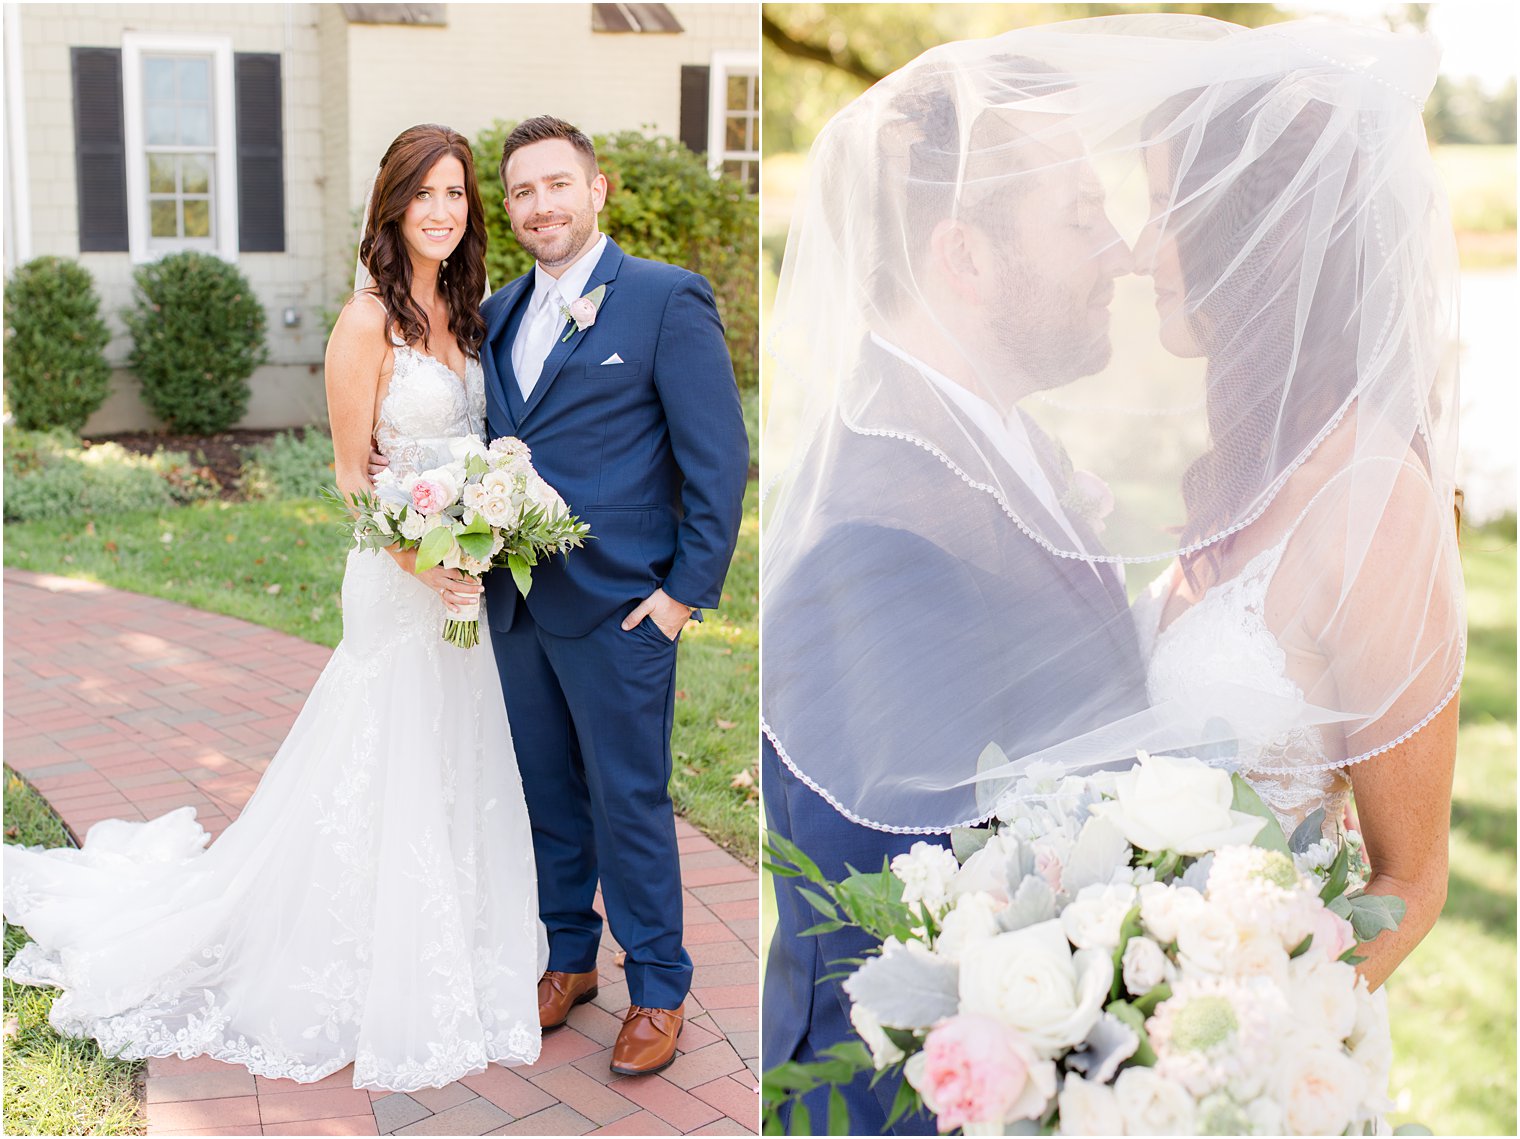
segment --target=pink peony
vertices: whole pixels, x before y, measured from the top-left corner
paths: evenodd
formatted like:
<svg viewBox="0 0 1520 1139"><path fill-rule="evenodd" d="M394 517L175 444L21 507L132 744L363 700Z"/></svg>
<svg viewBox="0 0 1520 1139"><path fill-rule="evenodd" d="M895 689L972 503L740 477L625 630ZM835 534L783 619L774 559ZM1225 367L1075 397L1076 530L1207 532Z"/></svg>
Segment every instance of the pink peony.
<svg viewBox="0 0 1520 1139"><path fill-rule="evenodd" d="M577 326L577 330L582 330L594 324L597 316L597 306L589 297L583 296L569 304L568 311Z"/></svg>
<svg viewBox="0 0 1520 1139"><path fill-rule="evenodd" d="M411 491L413 508L425 515L433 514L451 505L452 497L448 492L448 488L442 487L436 483L420 478L414 485Z"/></svg>
<svg viewBox="0 0 1520 1139"><path fill-rule="evenodd" d="M1019 1032L992 1018L975 1014L960 1014L945 1021L929 1033L924 1045L922 1069L915 1083L927 1106L935 1113L941 1133L975 1124L997 1124L1041 1117L1057 1087L1054 1063L1040 1059Z"/></svg>

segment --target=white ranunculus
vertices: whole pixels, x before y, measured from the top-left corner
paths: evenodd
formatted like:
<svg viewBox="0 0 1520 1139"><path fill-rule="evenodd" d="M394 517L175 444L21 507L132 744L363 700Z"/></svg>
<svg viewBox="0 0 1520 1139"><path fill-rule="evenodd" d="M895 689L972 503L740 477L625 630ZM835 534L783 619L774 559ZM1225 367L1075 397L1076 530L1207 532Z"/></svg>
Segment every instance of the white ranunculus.
<svg viewBox="0 0 1520 1139"><path fill-rule="evenodd" d="M1267 821L1257 816L1232 810L1233 788L1228 774L1189 757L1152 756L1141 753L1138 765L1115 776L1117 798L1092 805L1092 814L1111 820L1133 846L1149 851L1170 851L1186 855L1199 855L1231 844L1249 844Z"/></svg>
<svg viewBox="0 0 1520 1139"><path fill-rule="evenodd" d="M1150 883L1140 887L1138 892L1141 908L1141 922L1156 940L1164 944L1175 943L1182 925L1204 904L1203 894L1190 888L1160 883Z"/></svg>
<svg viewBox="0 0 1520 1139"><path fill-rule="evenodd" d="M1215 976L1230 975L1232 967L1232 957L1242 942L1241 931L1223 908L1206 902L1188 914L1179 927L1176 940L1181 964L1185 969L1196 970Z"/></svg>
<svg viewBox="0 0 1520 1139"><path fill-rule="evenodd" d="M1193 1098L1181 1084L1162 1076L1151 1068L1136 1065L1121 1072L1114 1083L1114 1094L1126 1135L1192 1135L1195 1129L1195 1106Z"/></svg>
<svg viewBox="0 0 1520 1139"><path fill-rule="evenodd" d="M870 1050L876 1069L880 1070L903 1059L904 1053L889 1038L875 1015L861 1003L851 1003L850 1022Z"/></svg>
<svg viewBox="0 0 1520 1139"><path fill-rule="evenodd" d="M944 914L940 921L940 933L935 943L935 950L938 955L953 961L959 961L969 945L987 940L998 935L999 930L997 917L998 903L987 893L959 895L953 907Z"/></svg>
<svg viewBox="0 0 1520 1139"><path fill-rule="evenodd" d="M1281 989L1286 989L1288 983L1290 959L1279 938L1266 930L1245 930L1240 937L1229 966L1229 974L1236 979L1246 980L1257 978L1268 980Z"/></svg>
<svg viewBox="0 0 1520 1139"><path fill-rule="evenodd" d="M1052 1058L1084 1041L1106 1002L1113 975L1112 956L1099 950L1078 950L1074 955L1057 918L967 946L962 955L959 980L960 1007L999 1019L1022 1032L1042 1057Z"/></svg>
<svg viewBox="0 0 1520 1139"><path fill-rule="evenodd" d="M1132 996L1142 996L1167 979L1169 963L1160 945L1149 937L1137 936L1130 939L1126 946L1122 959L1122 970L1125 988Z"/></svg>
<svg viewBox="0 0 1520 1139"><path fill-rule="evenodd" d="M903 900L906 904L920 903L936 913L948 902L950 883L959 870L959 864L951 850L941 845L924 842L915 842L907 853L899 854L891 860L890 867L892 873L904 883Z"/></svg>
<svg viewBox="0 0 1520 1139"><path fill-rule="evenodd" d="M1097 884L1084 887L1060 915L1063 929L1069 941L1079 949L1102 949L1111 954L1117 949L1124 919L1135 903L1136 890L1126 882L1121 884Z"/></svg>
<svg viewBox="0 0 1520 1139"><path fill-rule="evenodd" d="M1283 987L1293 1010L1294 1022L1320 1038L1339 1042L1350 1036L1356 1027L1358 1016L1356 988L1358 977L1353 966L1337 961L1327 961L1311 952L1289 962L1289 983Z"/></svg>
<svg viewBox="0 0 1520 1139"><path fill-rule="evenodd" d="M1059 1116L1059 1134L1092 1136L1124 1134L1123 1121L1113 1088L1107 1085L1089 1082L1076 1073L1067 1073L1058 1098Z"/></svg>
<svg viewBox="0 0 1520 1139"><path fill-rule="evenodd" d="M399 527L403 537L409 540L415 541L420 539L429 527L427 517L415 511L409 511Z"/></svg>
<svg viewBox="0 0 1520 1139"><path fill-rule="evenodd" d="M1302 1135L1342 1135L1367 1091L1366 1072L1339 1046L1306 1043L1283 1051L1275 1075L1276 1097L1284 1106L1285 1119L1290 1133Z"/></svg>

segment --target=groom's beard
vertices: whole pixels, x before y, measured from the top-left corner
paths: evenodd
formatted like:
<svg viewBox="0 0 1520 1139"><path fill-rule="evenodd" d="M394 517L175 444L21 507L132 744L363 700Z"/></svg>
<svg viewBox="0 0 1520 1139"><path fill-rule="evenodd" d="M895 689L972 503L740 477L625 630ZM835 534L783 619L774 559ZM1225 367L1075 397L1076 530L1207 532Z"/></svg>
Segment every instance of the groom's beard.
<svg viewBox="0 0 1520 1139"><path fill-rule="evenodd" d="M1094 374L1106 367L1112 355L1108 311L1114 292L1112 280L1103 279L1085 295L1079 295L1069 283L1043 275L1014 256L1003 263L997 311L1018 316L993 323L993 331L999 349L1018 372L1034 380L1031 390L1049 390Z"/></svg>
<svg viewBox="0 0 1520 1139"><path fill-rule="evenodd" d="M521 226L514 225L514 235L539 264L547 268L555 268L573 261L586 247L594 230L596 214L588 198L587 209L573 214L555 213L534 216ZM542 236L534 232L531 227L565 221L565 228L552 235Z"/></svg>

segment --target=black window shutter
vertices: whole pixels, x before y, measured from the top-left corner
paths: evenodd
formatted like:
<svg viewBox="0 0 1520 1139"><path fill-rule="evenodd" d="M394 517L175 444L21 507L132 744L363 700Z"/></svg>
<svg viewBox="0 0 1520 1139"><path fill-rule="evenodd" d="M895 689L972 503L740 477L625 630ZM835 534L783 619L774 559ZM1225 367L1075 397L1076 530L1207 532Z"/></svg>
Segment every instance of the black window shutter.
<svg viewBox="0 0 1520 1139"><path fill-rule="evenodd" d="M80 252L113 252L129 250L121 52L117 48L71 48L78 201L78 236Z"/></svg>
<svg viewBox="0 0 1520 1139"><path fill-rule="evenodd" d="M239 248L246 252L284 252L285 230L281 80L281 57L274 53L234 53L234 77L236 112Z"/></svg>
<svg viewBox="0 0 1520 1139"><path fill-rule="evenodd" d="M710 67L684 64L681 68L680 120L679 137L683 144L696 154L705 155L708 149L709 106L709 87Z"/></svg>

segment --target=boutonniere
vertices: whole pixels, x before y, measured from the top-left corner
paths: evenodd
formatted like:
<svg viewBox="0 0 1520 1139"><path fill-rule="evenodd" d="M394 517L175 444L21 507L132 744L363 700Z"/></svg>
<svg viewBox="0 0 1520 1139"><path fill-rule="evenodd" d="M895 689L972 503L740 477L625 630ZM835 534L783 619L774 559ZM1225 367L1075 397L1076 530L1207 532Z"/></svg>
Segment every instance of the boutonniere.
<svg viewBox="0 0 1520 1139"><path fill-rule="evenodd" d="M1114 511L1115 501L1111 488L1103 479L1090 471L1078 469L1073 471L1060 503L1065 510L1083 520L1095 534L1102 534L1105 528L1105 518Z"/></svg>
<svg viewBox="0 0 1520 1139"><path fill-rule="evenodd" d="M606 290L606 285L600 285L567 306L561 305L561 311L566 321L575 327L568 328L560 343L568 341L576 332L581 331L593 325Z"/></svg>

